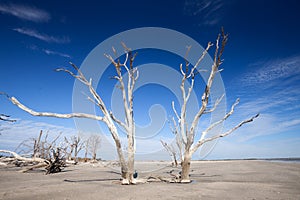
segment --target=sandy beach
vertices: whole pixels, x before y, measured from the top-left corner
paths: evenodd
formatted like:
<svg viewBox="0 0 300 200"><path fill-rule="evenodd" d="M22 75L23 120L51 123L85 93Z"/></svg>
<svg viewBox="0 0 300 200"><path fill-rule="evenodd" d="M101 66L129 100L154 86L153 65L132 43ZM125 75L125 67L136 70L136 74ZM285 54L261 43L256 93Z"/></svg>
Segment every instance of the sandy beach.
<svg viewBox="0 0 300 200"><path fill-rule="evenodd" d="M123 200L132 199L164 199L162 200L173 199L247 199L251 200L258 199L300 199L300 163L260 161L193 161L192 167L191 179L194 181L190 184L185 184L158 182L144 183L128 186L120 185L119 180L120 176L118 172L102 163L98 164L82 164L65 168L62 173L47 175L41 170L34 170L28 173L21 173L17 171L21 168L8 168L4 166L0 166L0 199L60 199L64 200L71 199L118 199ZM167 162L138 162L136 166L139 172L139 178L144 178L157 175L162 176L169 177L168 172L175 168L169 167ZM155 168L155 171L150 171L151 168ZM175 172L180 170L176 168Z"/></svg>

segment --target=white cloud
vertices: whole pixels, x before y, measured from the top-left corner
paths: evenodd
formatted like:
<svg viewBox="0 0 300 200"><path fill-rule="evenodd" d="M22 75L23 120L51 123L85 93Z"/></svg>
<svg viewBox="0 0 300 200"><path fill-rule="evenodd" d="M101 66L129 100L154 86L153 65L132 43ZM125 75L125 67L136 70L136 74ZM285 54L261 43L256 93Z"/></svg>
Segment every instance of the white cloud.
<svg viewBox="0 0 300 200"><path fill-rule="evenodd" d="M300 74L300 56L298 55L299 56L295 56L274 60L273 60L266 62L260 62L252 64L251 66L255 70L248 72L241 78L241 82L245 85L252 85L269 83L269 82L282 78L288 78L294 76L296 76Z"/></svg>
<svg viewBox="0 0 300 200"><path fill-rule="evenodd" d="M300 128L300 120L295 115L287 114L279 114L271 112L259 112L261 113L259 117L255 119L252 123L247 124L237 130L233 134L235 138L243 142L247 141L265 136L271 136L268 138L272 139L273 136L279 134L285 134L290 131L296 132L294 131ZM244 119L250 118L248 113L253 113L256 112L251 110L247 111L243 109L237 109L237 110L233 117L226 122L225 123L226 130L234 126ZM255 107L255 102L252 103L253 107ZM245 116L247 112L248 116Z"/></svg>
<svg viewBox="0 0 300 200"><path fill-rule="evenodd" d="M250 125L237 131L243 135L240 141L245 141L262 136L280 134L284 134L288 131L292 131L295 132L300 126L300 122L299 118L300 114L299 106L300 96L299 84L300 78L300 55L277 59L264 62L261 61L251 65L251 70L235 81L235 85L239 85L241 89L239 92L242 98L242 101L236 112L233 116L233 123L239 120L247 117L246 114L250 114L261 113L261 116Z"/></svg>
<svg viewBox="0 0 300 200"><path fill-rule="evenodd" d="M54 51L47 49L43 49L42 51L48 55L56 55L67 58L71 58L71 56L67 54L62 53L55 51Z"/></svg>
<svg viewBox="0 0 300 200"><path fill-rule="evenodd" d="M276 158L299 157L300 147L300 139L298 138L287 139L277 140L272 140L267 143L261 143L257 144L257 143L238 142L230 140L230 138L225 139L221 139L211 153L206 159L234 159L257 158Z"/></svg>
<svg viewBox="0 0 300 200"><path fill-rule="evenodd" d="M46 22L50 20L51 18L50 14L47 12L43 10L36 8L22 5L12 4L4 5L6 4L0 4L0 11L1 13L11 15L23 20L25 20L39 23L42 22Z"/></svg>
<svg viewBox="0 0 300 200"><path fill-rule="evenodd" d="M199 16L201 19L201 24L203 25L207 25L212 26L218 24L222 17L222 12L221 12L224 6L224 2L221 0L186 0L184 6L184 13L189 16Z"/></svg>
<svg viewBox="0 0 300 200"><path fill-rule="evenodd" d="M25 120L17 120L17 122L15 123L8 123L2 124L1 128L2 128L6 129L1 132L1 140L0 149L15 150L16 147L22 142L31 138L36 138L41 130L45 132L49 131L49 137L51 138L56 136L61 132L62 132L64 136L68 137L72 135L76 135L78 132L76 129L63 127L64 126L59 126L42 122L38 122Z"/></svg>
<svg viewBox="0 0 300 200"><path fill-rule="evenodd" d="M12 29L17 32L28 36L33 37L46 42L51 43L61 43L61 44L65 43L69 43L70 41L71 40L67 37L58 37L50 36L46 34L40 33L37 31L32 29L18 28Z"/></svg>
<svg viewBox="0 0 300 200"><path fill-rule="evenodd" d="M68 54L62 53L60 52L47 49L41 49L36 45L30 44L32 45L29 45L26 47L34 51L41 51L46 54L49 55L55 55L67 58L73 58Z"/></svg>

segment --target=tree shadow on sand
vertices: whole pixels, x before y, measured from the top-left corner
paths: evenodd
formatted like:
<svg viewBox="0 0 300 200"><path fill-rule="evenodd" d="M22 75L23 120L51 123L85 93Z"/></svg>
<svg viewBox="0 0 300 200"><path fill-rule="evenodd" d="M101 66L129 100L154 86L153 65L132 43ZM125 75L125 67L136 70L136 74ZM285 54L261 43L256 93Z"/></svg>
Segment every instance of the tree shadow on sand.
<svg viewBox="0 0 300 200"><path fill-rule="evenodd" d="M120 179L116 178L106 178L102 179L91 179L77 180L65 179L64 182L78 183L83 182L98 182L113 181L120 181Z"/></svg>

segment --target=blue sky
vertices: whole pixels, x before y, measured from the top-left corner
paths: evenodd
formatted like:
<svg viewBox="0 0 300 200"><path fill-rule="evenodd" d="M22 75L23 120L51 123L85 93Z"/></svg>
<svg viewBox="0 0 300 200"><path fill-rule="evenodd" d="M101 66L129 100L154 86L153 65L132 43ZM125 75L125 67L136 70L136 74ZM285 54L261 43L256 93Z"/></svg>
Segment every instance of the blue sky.
<svg viewBox="0 0 300 200"><path fill-rule="evenodd" d="M54 72L57 67L68 67L69 60L79 66L93 48L109 37L126 30L143 27L161 27L176 30L189 36L204 46L210 41L214 41L222 25L229 34L229 41L225 51L222 76L226 91L227 103L229 107L238 96L241 101L234 114L225 125L225 129L258 112L262 115L252 124L247 125L228 137L220 140L208 158L285 157L300 157L300 89L300 41L298 37L300 33L299 14L300 4L297 0L259 1L184 0L172 1L115 1L107 2L86 0L81 2L65 1L33 1L0 1L0 70L0 90L16 97L26 105L39 111L48 111L64 113L72 113L72 96L74 79L66 74ZM3 131L0 137L0 149L4 148L13 150L21 140L36 136L41 128L54 133L61 131L70 135L77 132L73 120L33 117L17 108L2 97L0 101L0 112L10 115L19 121L14 124L1 123L1 127L10 128ZM175 97L169 91L155 85L147 85L136 92L136 122L144 126L151 121L147 112L153 104L163 105L167 116L172 115L171 102ZM182 60L174 55L157 51L140 51L136 60L138 65L150 62L159 62L177 69ZM111 69L106 71L98 86L98 90L108 103L115 82L109 78L115 71ZM171 135L166 124L163 133L159 137L169 140ZM160 144L155 143L152 148L159 148ZM106 148L104 143L102 148Z"/></svg>

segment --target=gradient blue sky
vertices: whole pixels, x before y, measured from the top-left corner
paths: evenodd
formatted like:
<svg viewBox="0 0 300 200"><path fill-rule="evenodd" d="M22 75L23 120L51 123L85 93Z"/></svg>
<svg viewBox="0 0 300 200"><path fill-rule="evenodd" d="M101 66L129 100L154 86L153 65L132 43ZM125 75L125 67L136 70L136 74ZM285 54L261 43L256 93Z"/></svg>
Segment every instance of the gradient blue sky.
<svg viewBox="0 0 300 200"><path fill-rule="evenodd" d="M228 104L234 103L235 98L239 97L241 102L234 115L226 125L228 127L249 116L258 112L262 114L253 124L245 126L229 137L221 140L208 158L286 157L300 157L300 86L300 42L299 38L300 32L300 3L296 0L263 1L259 0L243 1L201 0L155 1L94 1L88 0L80 1L0 1L0 70L0 91L5 92L18 98L26 105L40 111L50 111L64 113L72 112L72 91L74 79L65 74L54 72L55 68L68 66L69 60L79 66L90 51L102 41L113 35L126 30L141 27L162 27L172 29L183 33L191 37L204 46L210 41L214 41L222 25L229 34L229 41L225 51L222 76L226 90ZM0 101L0 113L5 113L19 120L14 124L1 123L2 127L10 127L3 131L0 137L0 149L4 148L13 150L20 141L38 134L39 129L51 130L51 132L63 131L69 134L76 132L73 120L33 117L17 108L2 97ZM150 101L145 101L150 97L141 91L136 100L136 105L139 109L144 104L146 112L153 103L160 103L166 106L171 95L167 94ZM178 61L170 56L160 56L163 63L173 65ZM144 117L138 112L139 118L137 123L146 124L149 116ZM148 61L146 54L141 53L137 59L142 63ZM167 115L173 114L168 103L166 107ZM110 91L106 90L103 96L107 96ZM149 86L148 90L158 89ZM163 137L172 137L169 133Z"/></svg>

